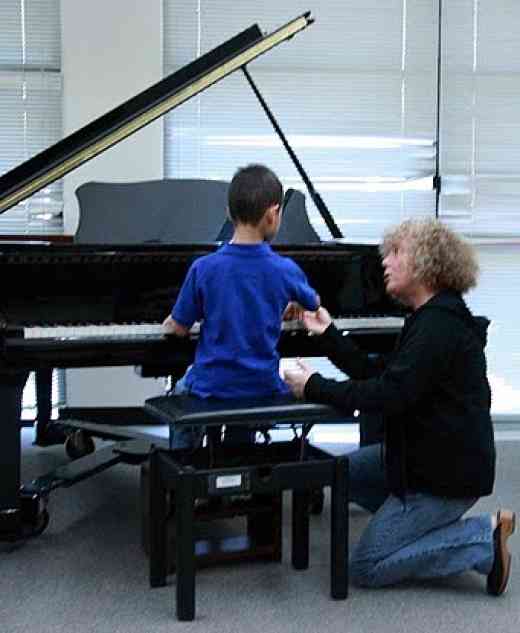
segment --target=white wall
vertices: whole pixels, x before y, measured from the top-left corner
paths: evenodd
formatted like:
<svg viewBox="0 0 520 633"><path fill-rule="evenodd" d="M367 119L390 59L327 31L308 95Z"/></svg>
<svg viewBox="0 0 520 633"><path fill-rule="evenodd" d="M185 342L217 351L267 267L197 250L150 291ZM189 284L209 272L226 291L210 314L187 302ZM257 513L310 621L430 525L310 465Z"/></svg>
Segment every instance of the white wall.
<svg viewBox="0 0 520 633"><path fill-rule="evenodd" d="M91 0L82 3L78 0L61 0L62 40L64 137L145 89L162 78L162 0ZM163 172L163 124L159 119L68 175L64 180L64 214L66 234L74 234L78 220L78 209L74 191L82 183L90 180L107 181L130 181L162 178ZM147 396L159 394L162 389L161 381L138 378L131 367L76 370L67 370L67 400L69 406L139 406Z"/></svg>
<svg viewBox="0 0 520 633"><path fill-rule="evenodd" d="M68 135L158 81L162 78L162 0L91 0L85 3L78 0L61 0L62 38L63 96L64 136ZM122 181L161 178L163 173L162 139L163 125L159 119L69 174L64 180L65 233L74 234L77 225L78 213L74 191L78 185L89 180Z"/></svg>

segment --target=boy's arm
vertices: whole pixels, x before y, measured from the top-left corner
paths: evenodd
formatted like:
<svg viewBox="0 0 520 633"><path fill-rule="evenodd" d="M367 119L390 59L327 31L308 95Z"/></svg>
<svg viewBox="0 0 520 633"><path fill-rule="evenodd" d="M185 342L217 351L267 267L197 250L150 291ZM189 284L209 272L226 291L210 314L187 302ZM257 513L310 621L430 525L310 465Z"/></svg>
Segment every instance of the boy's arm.
<svg viewBox="0 0 520 633"><path fill-rule="evenodd" d="M189 335L191 326L196 322L202 320L203 316L201 304L196 282L197 274L197 260L191 266L183 283L180 290L175 303L170 314L163 322L163 327L166 333L184 337Z"/></svg>
<svg viewBox="0 0 520 633"><path fill-rule="evenodd" d="M171 315L168 315L164 321L163 320L162 326L166 334L171 334L183 337L188 335L190 330L185 326L179 323L173 319Z"/></svg>
<svg viewBox="0 0 520 633"><path fill-rule="evenodd" d="M314 288L311 287L304 272L296 262L289 258L284 258L286 262L286 271L290 302L289 305L296 304L296 309L303 309L307 311L314 311L318 310L321 304L321 300L319 295ZM298 318L297 316L292 318Z"/></svg>

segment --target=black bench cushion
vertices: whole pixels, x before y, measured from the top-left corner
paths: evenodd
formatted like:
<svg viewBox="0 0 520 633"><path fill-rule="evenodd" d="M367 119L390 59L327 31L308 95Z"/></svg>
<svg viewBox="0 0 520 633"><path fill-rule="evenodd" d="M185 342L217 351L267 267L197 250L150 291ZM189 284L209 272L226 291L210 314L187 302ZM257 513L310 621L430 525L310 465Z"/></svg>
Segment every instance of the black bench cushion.
<svg viewBox="0 0 520 633"><path fill-rule="evenodd" d="M289 422L309 424L331 422L345 422L345 414L327 405L308 403L297 400L291 396L277 396L266 398L252 398L227 400L211 398L204 399L189 395L163 396L151 398L145 401L145 410L163 422L173 424L204 425L240 424L245 425Z"/></svg>

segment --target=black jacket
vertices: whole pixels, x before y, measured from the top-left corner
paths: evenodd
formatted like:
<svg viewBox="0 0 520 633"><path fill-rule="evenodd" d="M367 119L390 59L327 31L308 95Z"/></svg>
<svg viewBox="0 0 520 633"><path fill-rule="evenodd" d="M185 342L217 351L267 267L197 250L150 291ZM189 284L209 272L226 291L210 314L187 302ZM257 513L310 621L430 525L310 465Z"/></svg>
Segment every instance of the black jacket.
<svg viewBox="0 0 520 633"><path fill-rule="evenodd" d="M485 353L487 320L473 317L460 295L454 292L444 291L436 295L407 318L393 353L387 361L371 358L331 324L324 334L317 338L323 352L339 368L349 375L351 380L340 382L325 379L318 374L312 375L305 387L305 397L312 401L332 404L342 409L349 415L354 411L382 413L385 421L385 459L388 490L400 496L406 491L420 491L447 497L478 497L492 493L495 473L495 449L490 412L491 397L486 372Z"/></svg>

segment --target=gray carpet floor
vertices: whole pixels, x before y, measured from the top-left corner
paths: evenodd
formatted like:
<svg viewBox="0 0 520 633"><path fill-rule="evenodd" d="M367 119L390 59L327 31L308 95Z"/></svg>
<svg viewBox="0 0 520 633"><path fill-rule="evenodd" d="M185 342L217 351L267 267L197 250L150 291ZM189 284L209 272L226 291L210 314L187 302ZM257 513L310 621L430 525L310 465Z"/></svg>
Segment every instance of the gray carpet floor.
<svg viewBox="0 0 520 633"><path fill-rule="evenodd" d="M347 601L332 601L329 596L329 499L322 514L311 518L310 568L305 571L293 571L290 562L290 497L284 500L284 551L282 563L249 563L208 568L198 571L196 585L196 619L192 622L177 622L175 615L175 576L170 576L167 587L151 590L148 584L148 561L141 546L141 527L139 467L119 465L71 488L63 488L52 493L49 508L51 516L49 527L41 536L16 547L2 545L0 551L0 633L75 633L158 633L175 631L234 632L333 632L350 633L418 631L440 633L474 632L513 633L520 631L520 536L515 534L510 543L513 556L513 570L508 593L500 598L489 597L485 591L485 578L472 573L441 581L416 583L389 589L370 590L351 587ZM494 495L480 501L475 511L493 511L501 505L519 510L520 462L520 443L516 441L499 442L498 479ZM31 445L31 430L24 430L23 477L27 480L67 461L62 447L38 448ZM370 516L354 505L350 510L351 542L355 542Z"/></svg>

